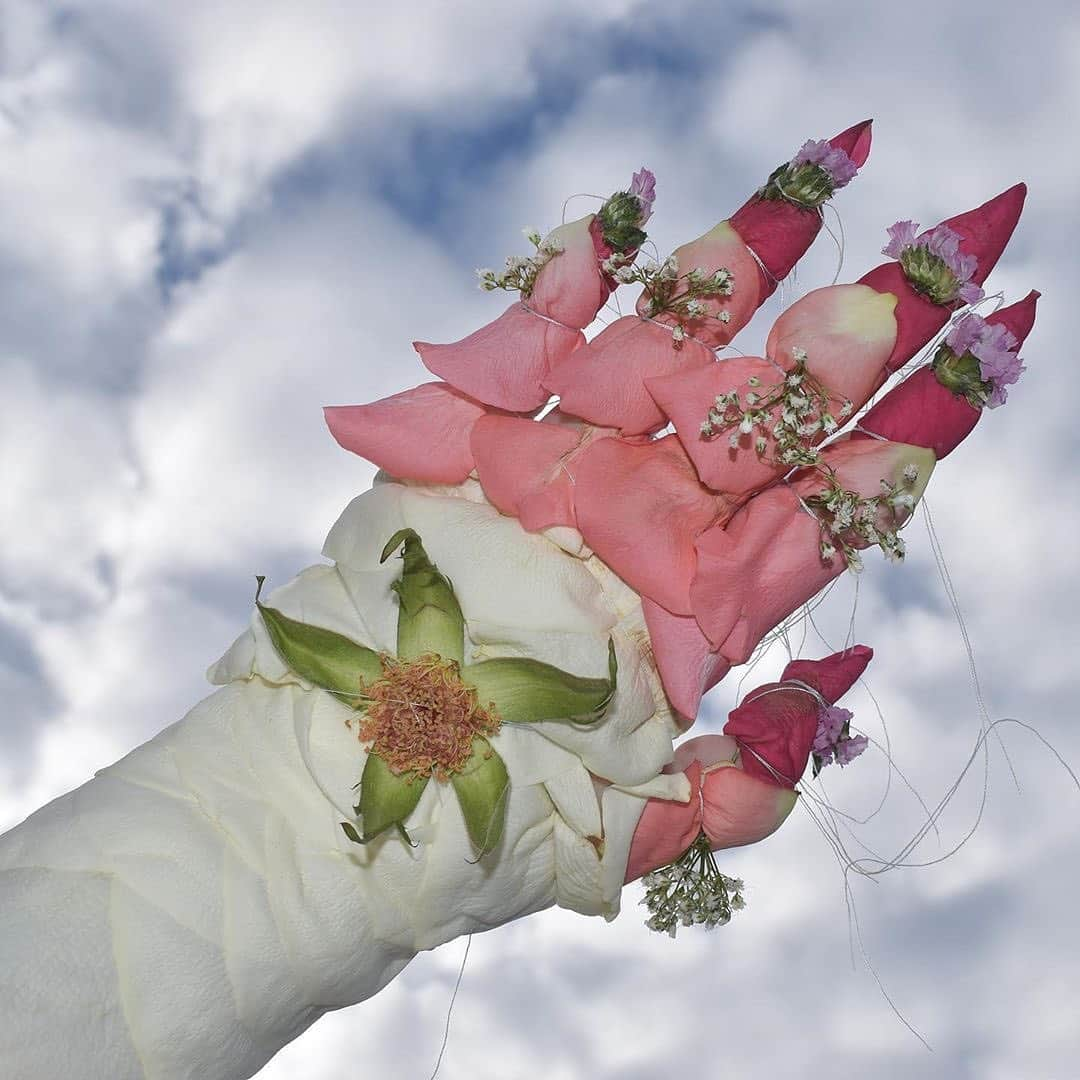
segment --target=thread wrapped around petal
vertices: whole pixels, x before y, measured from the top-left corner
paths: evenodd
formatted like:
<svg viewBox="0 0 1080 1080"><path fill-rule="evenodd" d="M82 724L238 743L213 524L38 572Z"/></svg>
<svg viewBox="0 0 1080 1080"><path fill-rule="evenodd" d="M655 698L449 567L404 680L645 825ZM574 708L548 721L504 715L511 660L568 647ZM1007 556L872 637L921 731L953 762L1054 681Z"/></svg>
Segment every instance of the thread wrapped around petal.
<svg viewBox="0 0 1080 1080"><path fill-rule="evenodd" d="M763 199L756 193L730 218L730 224L759 259L765 271L758 271L762 301L773 293L778 283L788 275L816 238L823 222L819 210L805 209L783 199ZM847 129L829 141L830 145L844 151L860 169L869 156L872 134L872 121L866 120Z"/></svg>
<svg viewBox="0 0 1080 1080"><path fill-rule="evenodd" d="M497 319L457 342L450 344L413 343L425 366L456 388L490 406L516 412L531 411L544 404L550 396L543 383L551 366L562 361L585 342L584 335L578 330L541 318L518 301L513 304Z"/></svg>
<svg viewBox="0 0 1080 1080"><path fill-rule="evenodd" d="M325 420L334 438L342 447L363 457L395 477L427 483L454 484L462 482L475 467L469 439L472 426L486 411L483 406L444 382L430 382L366 405L324 407ZM431 454L432 445L439 447L439 454Z"/></svg>
<svg viewBox="0 0 1080 1080"><path fill-rule="evenodd" d="M569 327L584 329L594 320L597 312L608 299L611 289L600 268L594 224L596 215L590 214L580 219L560 225L547 236L546 241L554 241L562 247L561 253L552 257L539 272L530 294L525 301L528 307L539 314Z"/></svg>
<svg viewBox="0 0 1080 1080"><path fill-rule="evenodd" d="M654 658L666 694L673 708L689 722L695 721L703 695L724 678L731 664L715 650L692 616L675 615L646 597L641 601Z"/></svg>
<svg viewBox="0 0 1080 1080"><path fill-rule="evenodd" d="M676 249L673 254L681 278L696 269L707 279L721 269L729 271L734 282L731 295L703 297L702 302L707 315L697 318L679 318L669 313L654 313L650 310L648 293L644 291L637 302L636 309L640 315L673 326L681 323L688 336L713 348L728 344L738 331L747 324L765 298L760 285L760 271L756 260L739 235L727 221L721 221L702 236ZM723 322L715 316L722 313L728 318ZM686 291L685 286L675 292L676 297Z"/></svg>
<svg viewBox="0 0 1080 1080"><path fill-rule="evenodd" d="M935 304L909 284L898 262L888 262L865 274L858 282L882 292L891 292L899 298L895 313L897 324L897 339L879 383L910 360L938 333L952 313L954 306ZM1027 190L1025 184L1019 183L978 207L942 222L960 236L959 251L963 255L976 257L977 265L971 279L981 286L1000 257L1019 220Z"/></svg>
<svg viewBox="0 0 1080 1080"><path fill-rule="evenodd" d="M860 420L859 427L852 434L852 440L869 438L873 435L896 442L903 442L930 448L939 461L950 453L972 432L983 411L969 403L963 395L953 393L941 383L929 365L919 369L890 391ZM1039 293L1033 290L1027 297L988 316L986 322L991 325L1003 325L1016 337L1019 350L1033 326Z"/></svg>
<svg viewBox="0 0 1080 1080"><path fill-rule="evenodd" d="M667 419L645 388L645 379L678 371L693 370L716 363L713 353L697 341L685 340L678 349L669 330L634 316L624 316L603 330L590 342L553 367L546 380L547 388L560 397L560 410L598 425L620 429L625 436L656 431L666 426Z"/></svg>
<svg viewBox="0 0 1080 1080"><path fill-rule="evenodd" d="M825 486L821 475L805 470L791 482L763 492L735 514L725 528L714 526L696 540L697 571L691 590L693 612L712 644L734 664L745 662L764 636L847 567L840 552L827 559L821 553L821 529L818 520L804 509L800 501L818 493ZM898 485L909 463L917 468L917 478L910 490L914 498L920 497L935 463L932 452L905 444L844 440L829 447L822 454L823 464L835 470L836 478L844 489L869 497L880 495L882 479Z"/></svg>
<svg viewBox="0 0 1080 1080"><path fill-rule="evenodd" d="M839 699L862 674L874 654L867 646L857 645L822 659L794 661L785 668L779 683L766 684L748 695L740 706L730 712L723 732L739 742L741 767L747 774L771 783L791 787L801 778L806 768L818 728L820 705L818 698L803 688L783 686L790 680L797 680L814 690L830 705Z"/></svg>
<svg viewBox="0 0 1080 1080"><path fill-rule="evenodd" d="M676 614L691 615L690 586L695 567L694 538L717 519L726 504L721 497L711 494L699 482L692 464L674 434L641 446L615 438L602 439L583 452L576 465L575 504L578 527L591 549L632 588Z"/></svg>

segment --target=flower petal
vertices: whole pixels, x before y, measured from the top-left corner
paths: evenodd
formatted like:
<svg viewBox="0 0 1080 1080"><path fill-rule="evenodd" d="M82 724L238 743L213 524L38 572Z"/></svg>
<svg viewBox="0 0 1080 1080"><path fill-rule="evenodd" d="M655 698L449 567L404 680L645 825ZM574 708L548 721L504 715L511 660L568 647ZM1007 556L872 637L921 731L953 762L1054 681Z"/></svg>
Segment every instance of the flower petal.
<svg viewBox="0 0 1080 1080"><path fill-rule="evenodd" d="M474 468L469 438L472 425L487 412L482 405L444 382L430 382L366 405L324 407L325 420L333 436L342 447L360 455L395 477L429 483L456 484L464 480ZM439 454L431 453L431 446L439 446Z"/></svg>
<svg viewBox="0 0 1080 1080"><path fill-rule="evenodd" d="M653 655L666 693L673 708L690 722L696 718L701 699L706 692L723 679L731 664L715 650L698 625L695 617L675 615L646 597L641 601L649 633Z"/></svg>
<svg viewBox="0 0 1080 1080"><path fill-rule="evenodd" d="M804 509L799 500L820 490L823 482L816 473L804 474L792 483L772 488L750 500L724 528L712 527L697 539L697 572L691 588L694 615L710 640L733 664L745 662L764 636L847 567L840 553L827 560L820 553L821 532L818 520ZM916 464L919 476L911 492L918 499L934 466L931 452L904 444L842 440L829 447L822 455L824 463L834 469L841 486L866 496L879 495L883 479L899 484L906 464Z"/></svg>
<svg viewBox="0 0 1080 1080"><path fill-rule="evenodd" d="M571 327L583 329L593 321L611 292L601 272L591 228L596 215L590 214L578 220L566 223L553 230L546 239L561 244L563 251L548 261L538 274L531 294L526 300L527 305L542 315Z"/></svg>
<svg viewBox="0 0 1080 1080"><path fill-rule="evenodd" d="M892 293L881 293L865 285L831 285L811 291L786 309L774 323L766 344L766 355L787 370L792 367L792 348L802 348L807 354L807 368L838 403L850 400L859 409L879 383L898 336L894 311L898 300Z"/></svg>
<svg viewBox="0 0 1080 1080"><path fill-rule="evenodd" d="M256 604L270 639L281 658L296 675L338 696L347 703L356 705L363 685L380 678L382 671L378 653L332 630L291 619L278 610L261 604L256 595ZM264 579L260 577L258 581L260 592Z"/></svg>
<svg viewBox="0 0 1080 1080"><path fill-rule="evenodd" d="M553 366L545 385L560 397L560 409L598 425L620 429L625 436L660 430L668 421L645 388L645 378L715 363L713 352L698 342L686 339L677 350L670 331L634 316L625 316L605 328L587 345Z"/></svg>
<svg viewBox="0 0 1080 1080"><path fill-rule="evenodd" d="M450 582L429 559L419 535L410 527L396 532L384 546L380 561L385 562L396 549L403 547L403 569L400 579L391 585L399 600L397 640L397 657L409 661L431 652L461 665L464 658L464 617Z"/></svg>
<svg viewBox="0 0 1080 1080"><path fill-rule="evenodd" d="M774 364L760 357L738 357L646 381L647 388L659 406L673 421L681 444L691 459L702 482L712 489L733 497L744 495L771 482L780 470L755 452L753 435L744 436L738 449L730 447L729 433L724 432L707 439L701 433L701 426L716 398L734 390L744 397L750 388L746 380L756 376L764 386L778 382L781 376ZM768 439L767 460L776 444L770 433Z"/></svg>
<svg viewBox="0 0 1080 1080"><path fill-rule="evenodd" d="M819 212L799 207L786 200L761 199L756 192L731 218L731 225L764 266L766 273L758 272L760 293L762 302L774 291L778 283L789 275L797 262L806 252L817 236L821 227L822 217ZM830 145L845 151L857 167L861 167L869 156L872 121L868 120L850 127L829 141Z"/></svg>
<svg viewBox="0 0 1080 1080"><path fill-rule="evenodd" d="M691 615L690 584L695 568L694 538L717 518L724 504L699 483L694 468L675 436L671 435L640 446L616 438L602 439L588 448L577 461L575 493L578 528L593 551L632 588L677 614Z"/></svg>
<svg viewBox="0 0 1080 1080"><path fill-rule="evenodd" d="M747 324L764 299L758 263L740 235L727 221L722 221L700 237L676 249L673 253L680 277L695 269L701 270L707 278L722 268L732 273L734 287L730 296L706 297L702 301L711 317L679 320L672 314L658 314L655 320L673 326L681 322L690 337L712 348L723 346L730 342L738 331ZM649 317L649 295L643 292L635 307L642 317ZM722 312L730 317L725 323L714 316ZM685 292L685 286L674 294Z"/></svg>
<svg viewBox="0 0 1080 1080"><path fill-rule="evenodd" d="M479 858L496 847L502 835L509 787L509 777L503 760L484 737L476 736L473 741L473 753L462 771L453 775L451 781L458 798L469 836Z"/></svg>
<svg viewBox="0 0 1080 1080"><path fill-rule="evenodd" d="M458 389L486 404L511 411L530 411L545 403L550 395L542 384L550 368L567 357L585 341L581 332L542 318L520 302L513 304L497 319L458 342L450 344L413 343L426 367Z"/></svg>
<svg viewBox="0 0 1080 1080"><path fill-rule="evenodd" d="M888 392L859 422L859 429L852 433L853 440L876 435L894 442L903 442L930 448L939 461L950 453L974 430L982 412L970 404L964 396L953 393L942 384L929 366L924 366ZM1033 291L1025 298L986 317L989 325L1004 325L1017 339L1019 348L1032 328L1039 292Z"/></svg>
<svg viewBox="0 0 1080 1080"><path fill-rule="evenodd" d="M428 778L411 774L397 774L391 771L381 757L369 751L363 770L360 785L360 801L355 810L361 817L362 842L367 843L391 827L403 824L415 808L428 782Z"/></svg>
<svg viewBox="0 0 1080 1080"><path fill-rule="evenodd" d="M780 786L752 776L734 765L707 772L702 782L703 816L702 821L703 829L714 850L756 843L777 830L797 803L798 793L792 789Z"/></svg>
<svg viewBox="0 0 1080 1080"><path fill-rule="evenodd" d="M607 678L584 678L531 658L504 657L487 660L464 667L460 676L465 683L476 688L480 705L492 707L503 720L517 723L556 719L575 719L579 722L599 720L616 690L617 664L613 643L609 643L609 673Z"/></svg>
<svg viewBox="0 0 1080 1080"><path fill-rule="evenodd" d="M935 304L911 287L898 263L890 262L871 270L859 282L882 293L891 292L899 298L895 313L898 329L896 342L880 381L904 365L924 347L945 324L951 314L951 308ZM981 286L1000 257L1018 221L1026 195L1026 185L1017 184L979 207L946 220L943 224L961 236L959 247L961 255L975 256L978 265L972 279Z"/></svg>
<svg viewBox="0 0 1080 1080"><path fill-rule="evenodd" d="M685 803L652 797L647 801L634 831L625 873L625 882L634 881L650 871L674 862L696 839L701 829L702 802L698 796L701 777L701 763L693 762L685 769L692 793L689 802Z"/></svg>
<svg viewBox="0 0 1080 1080"><path fill-rule="evenodd" d="M472 449L479 478L487 497L502 513L519 517L527 530L536 531L558 524L574 526L570 476L562 467L564 460L579 444L582 431L554 424L538 423L529 419L487 415L476 423L472 432Z"/></svg>

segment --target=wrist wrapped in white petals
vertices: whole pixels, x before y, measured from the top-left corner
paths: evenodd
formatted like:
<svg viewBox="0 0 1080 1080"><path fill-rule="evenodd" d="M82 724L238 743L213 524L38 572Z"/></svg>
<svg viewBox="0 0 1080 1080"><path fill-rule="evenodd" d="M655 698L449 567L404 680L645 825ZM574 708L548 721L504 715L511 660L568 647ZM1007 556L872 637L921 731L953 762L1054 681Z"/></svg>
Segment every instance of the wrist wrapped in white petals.
<svg viewBox="0 0 1080 1080"><path fill-rule="evenodd" d="M349 841L339 824L350 819L365 756L347 705L296 677L277 654L259 616L209 673L220 688L174 726L0 838L0 900L5 916L0 975L8 1004L0 1045L6 1078L248 1077L324 1012L360 1001L381 989L416 952L556 904L589 914L616 915L631 837L648 795L688 800L686 776L661 774L677 731L652 663L638 597L596 559L579 559L489 507L473 482L456 489L423 489L385 482L354 500L331 531L323 553L337 564L310 567L267 600L291 618L331 629L378 651L393 652L398 600L390 588L400 567L378 561L386 540L402 528L416 529L434 563L451 580L465 618L467 663L502 656L527 656L589 678L606 672L609 638L618 658L617 690L603 719L589 724L565 720L503 725L491 739L511 778L504 830L497 848L477 860L451 786L430 782L407 823L413 847L391 830L363 847Z"/></svg>

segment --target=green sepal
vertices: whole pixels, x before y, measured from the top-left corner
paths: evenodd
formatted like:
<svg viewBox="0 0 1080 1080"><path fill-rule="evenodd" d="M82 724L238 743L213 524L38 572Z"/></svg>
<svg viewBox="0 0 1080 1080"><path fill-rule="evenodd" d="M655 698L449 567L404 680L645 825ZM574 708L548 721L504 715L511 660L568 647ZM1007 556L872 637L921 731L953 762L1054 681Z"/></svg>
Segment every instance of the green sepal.
<svg viewBox="0 0 1080 1080"><path fill-rule="evenodd" d="M469 835L479 858L495 848L502 836L509 783L509 777L503 760L483 736L475 736L472 743L472 754L461 772L453 775L451 780L459 801Z"/></svg>
<svg viewBox="0 0 1080 1080"><path fill-rule="evenodd" d="M404 545L403 556L404 567L401 578L392 585L400 600L397 631L397 656L404 661L412 660L424 654L433 653L460 665L464 658L464 618L450 582L429 559L418 534L412 528L404 528L393 535L384 548L379 562L384 562L398 548Z"/></svg>
<svg viewBox="0 0 1080 1080"><path fill-rule="evenodd" d="M609 677L605 679L575 676L549 664L530 658L497 658L478 662L462 669L461 680L476 689L479 702L482 706L493 705L500 718L509 722L531 722L554 719L598 720L607 708L616 688L617 662L613 639L609 639Z"/></svg>
<svg viewBox="0 0 1080 1080"><path fill-rule="evenodd" d="M366 843L351 823L347 822L340 822L341 826L348 839L354 843L361 844Z"/></svg>
<svg viewBox="0 0 1080 1080"><path fill-rule="evenodd" d="M422 777L413 773L395 774L377 754L369 752L360 782L360 802L356 809L360 815L363 839L365 843L373 839L389 828L402 825L415 808L428 782L429 777Z"/></svg>
<svg viewBox="0 0 1080 1080"><path fill-rule="evenodd" d="M354 707L363 700L363 687L381 677L382 671L378 653L334 631L293 620L278 610L262 604L259 599L265 577L260 575L255 601L272 643L281 658L294 673L317 686L330 691Z"/></svg>

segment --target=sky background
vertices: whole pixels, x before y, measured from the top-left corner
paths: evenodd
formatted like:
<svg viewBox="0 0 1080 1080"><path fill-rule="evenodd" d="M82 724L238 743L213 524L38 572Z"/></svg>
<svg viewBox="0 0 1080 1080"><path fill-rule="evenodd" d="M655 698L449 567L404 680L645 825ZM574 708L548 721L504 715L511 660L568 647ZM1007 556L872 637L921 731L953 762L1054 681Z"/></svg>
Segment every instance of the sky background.
<svg viewBox="0 0 1080 1080"><path fill-rule="evenodd" d="M933 224L1025 178L1031 194L1015 238L988 284L1011 302L1037 287L1043 294L1021 384L936 473L927 497L966 621L990 715L1030 722L1076 766L1076 613L1080 590L1075 354L1080 19L1071 3L908 3L868 17L864 2L734 3L357 4L321 2L5 3L0 24L0 814L1 830L170 724L209 691L203 673L247 623L256 571L279 583L313 562L337 513L371 481L371 467L338 449L322 424L321 405L370 401L426 379L410 340L453 341L498 314L501 300L478 292L472 270L524 250L520 227L557 225L568 194L610 194L644 162L659 178L651 236L664 253L725 217L803 142L875 118L871 163L835 201L847 236L842 281L877 265L885 227L901 217ZM440 1077L638 1080L682 1071L718 1078L845 1077L1064 1080L1080 1076L1079 791L1039 740L1012 726L1000 730L1019 784L992 743L981 827L947 863L853 883L866 952L894 1005L934 1048L930 1054L896 1016L861 957L852 962L842 871L809 815L798 809L776 837L721 858L721 869L746 880L748 907L727 928L668 940L645 930L633 886L614 925L555 910L473 939ZM866 681L887 722L896 764L931 806L943 796L970 755L981 724L963 640L918 515L903 568L870 557L859 587L855 636L877 650ZM421 956L377 999L323 1019L258 1074L268 1080L430 1076L464 941ZM846 842L893 854L920 825L920 803L896 780L882 811ZM824 785L837 808L864 817L877 805L888 770L881 754L868 754ZM934 860L961 840L977 816L985 780L981 758L917 857ZM824 233L784 291L784 303L834 278L838 250ZM820 632L835 646L846 636L854 592L845 580L818 611ZM737 696L738 671L710 697L697 731L717 730ZM776 295L737 343L755 353L782 301ZM866 688L850 696L859 724L880 739L881 722ZM777 675L784 656L774 650L745 689ZM830 651L809 628L804 655ZM570 218L596 208L580 198Z"/></svg>

